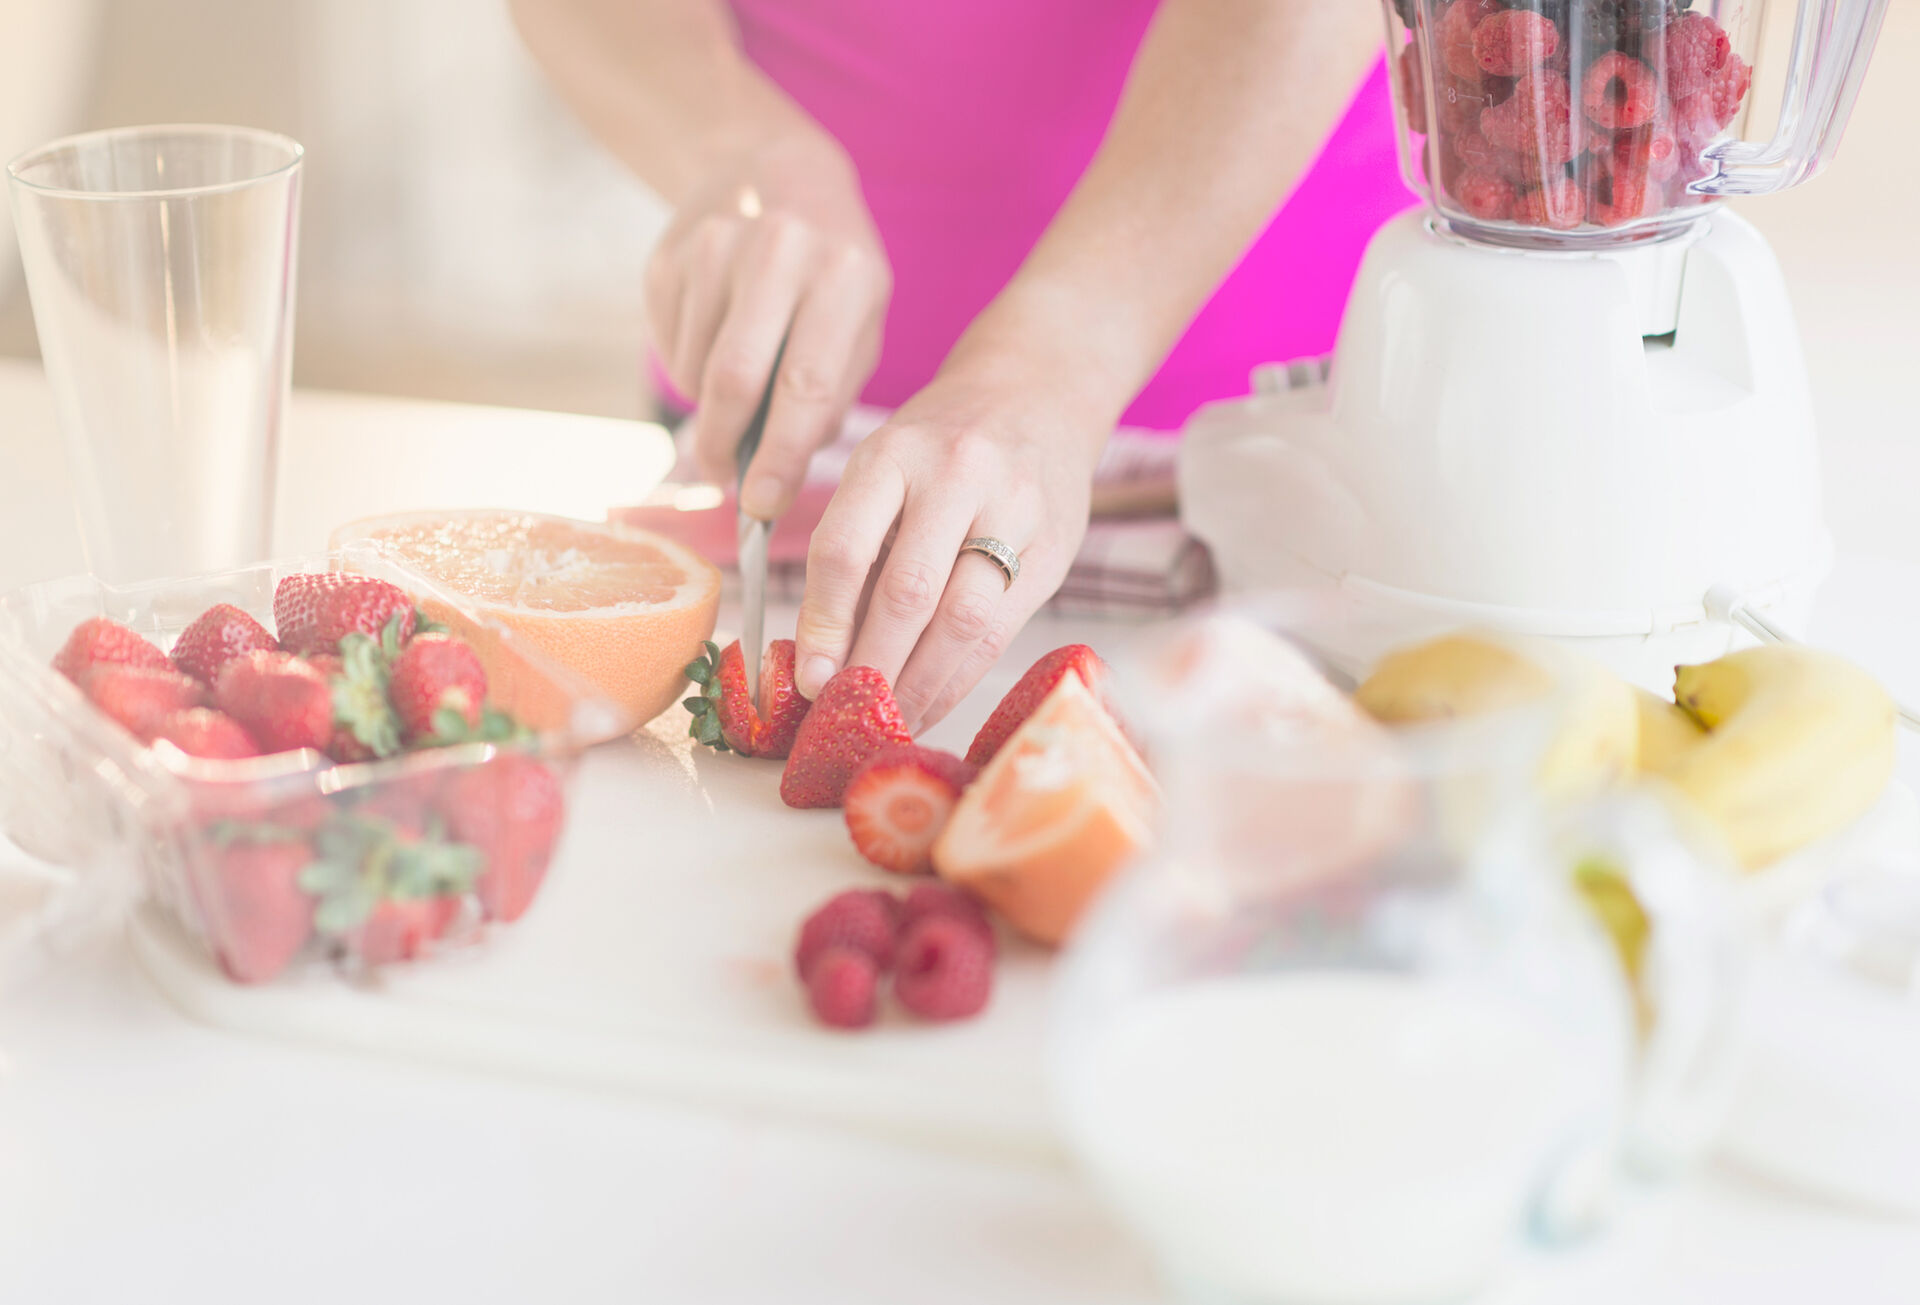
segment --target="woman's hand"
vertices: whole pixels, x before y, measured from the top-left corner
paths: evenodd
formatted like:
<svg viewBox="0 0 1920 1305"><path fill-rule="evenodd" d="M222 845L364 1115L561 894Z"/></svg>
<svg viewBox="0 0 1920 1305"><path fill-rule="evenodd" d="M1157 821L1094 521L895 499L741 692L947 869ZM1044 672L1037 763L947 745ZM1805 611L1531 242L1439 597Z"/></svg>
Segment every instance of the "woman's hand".
<svg viewBox="0 0 1920 1305"><path fill-rule="evenodd" d="M1111 409L1064 383L1072 364L1019 349L958 350L940 375L854 451L839 488L810 540L806 588L797 628L797 679L801 691L812 697L835 671L847 665L872 665L888 677L908 728L917 731L941 719L975 684L1031 616L1062 582L1086 529L1092 470L1115 418ZM994 562L960 546L974 535L999 538L1021 556L1020 575L1009 587Z"/></svg>
<svg viewBox="0 0 1920 1305"><path fill-rule="evenodd" d="M860 193L857 177L837 146L822 135L802 133L764 142L732 155L684 198L647 268L646 303L653 336L671 382L697 402L692 448L705 475L730 482L738 441L768 386L777 355L782 358L762 442L744 483L741 506L750 515L770 520L784 511L798 491L813 453L837 436L843 416L876 365L891 282L889 266Z"/></svg>

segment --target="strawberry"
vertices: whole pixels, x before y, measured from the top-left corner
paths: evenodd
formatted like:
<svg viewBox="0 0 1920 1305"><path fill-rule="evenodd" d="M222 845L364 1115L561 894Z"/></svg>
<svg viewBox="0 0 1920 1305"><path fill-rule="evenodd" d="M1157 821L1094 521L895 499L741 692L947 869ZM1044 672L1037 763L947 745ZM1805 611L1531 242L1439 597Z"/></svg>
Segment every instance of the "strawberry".
<svg viewBox="0 0 1920 1305"><path fill-rule="evenodd" d="M150 740L164 717L204 705L207 693L198 681L174 671L115 664L96 665L83 674L80 686L96 707L143 741Z"/></svg>
<svg viewBox="0 0 1920 1305"><path fill-rule="evenodd" d="M505 922L515 921L527 910L543 879L562 826L564 807L559 781L549 769L530 756L509 752L486 764L459 772L451 781L440 803L450 838L477 849L485 865L474 886L486 916Z"/></svg>
<svg viewBox="0 0 1920 1305"><path fill-rule="evenodd" d="M974 778L977 768L953 754L909 744L887 747L873 754L850 778L843 796L844 817L859 854L880 868L903 874L931 872L931 849L966 785Z"/></svg>
<svg viewBox="0 0 1920 1305"><path fill-rule="evenodd" d="M974 927L953 915L937 914L919 917L903 929L897 953L896 995L909 1012L923 1019L941 1021L968 1018L981 1012L990 997L993 977L993 949Z"/></svg>
<svg viewBox="0 0 1920 1305"><path fill-rule="evenodd" d="M261 748L247 730L231 717L217 710L201 707L170 714L156 723L150 741L165 740L189 756L217 759L239 759L261 755Z"/></svg>
<svg viewBox="0 0 1920 1305"><path fill-rule="evenodd" d="M301 874L300 886L321 900L314 917L315 928L370 966L416 957L443 934L459 913L460 898L470 889L481 864L475 849L443 840L437 819L421 803L432 790L402 784L386 786L350 814L327 824L314 841L320 857ZM390 800L400 803L390 814L380 805Z"/></svg>
<svg viewBox="0 0 1920 1305"><path fill-rule="evenodd" d="M434 897L418 899L389 899L374 906L365 920L344 939L348 950L370 966L415 959L425 953L433 942L441 938L458 913L459 901L454 897Z"/></svg>
<svg viewBox="0 0 1920 1305"><path fill-rule="evenodd" d="M301 876L313 859L313 851L303 838L270 827L238 830L212 840L213 860L209 890L202 896L210 941L221 966L229 976L239 983L263 983L281 972L312 935L315 903L300 885Z"/></svg>
<svg viewBox="0 0 1920 1305"><path fill-rule="evenodd" d="M464 738L480 727L487 691L487 678L476 652L464 641L444 633L420 634L407 643L392 664L387 694L406 738L413 740L437 738L451 741Z"/></svg>
<svg viewBox="0 0 1920 1305"><path fill-rule="evenodd" d="M416 620L412 599L394 584L376 578L342 572L292 574L282 579L276 589L273 606L281 647L295 653L310 654L336 651L343 637L357 632L378 640L391 633L393 645L404 645L414 632Z"/></svg>
<svg viewBox="0 0 1920 1305"><path fill-rule="evenodd" d="M708 641L702 658L686 667L686 674L702 692L683 701L693 716L689 729L690 737L722 751L730 749L754 758L785 759L790 754L794 738L812 703L798 692L794 679L795 645L793 640L776 640L768 645L761 667L760 696L766 714L756 713L747 688L742 648L737 639L722 652Z"/></svg>
<svg viewBox="0 0 1920 1305"><path fill-rule="evenodd" d="M215 705L239 722L268 753L307 748L324 749L334 734L334 715L331 691L326 677L292 653L256 649L232 660L222 671L215 687Z"/></svg>
<svg viewBox="0 0 1920 1305"><path fill-rule="evenodd" d="M127 627L102 618L91 618L77 625L52 661L53 668L77 684L86 671L98 665L117 664L158 670L171 668L171 664L160 649Z"/></svg>
<svg viewBox="0 0 1920 1305"><path fill-rule="evenodd" d="M984 767L1068 672L1077 674L1085 685L1105 704L1108 670L1101 658L1088 646L1075 644L1055 649L1035 662L995 708L972 742L965 759L977 767Z"/></svg>
<svg viewBox="0 0 1920 1305"><path fill-rule="evenodd" d="M828 681L800 724L781 780L780 795L790 807L810 808L839 806L848 780L863 761L886 745L912 742L884 676L872 667L856 666L843 669Z"/></svg>
<svg viewBox="0 0 1920 1305"><path fill-rule="evenodd" d="M233 658L256 649L273 650L279 646L273 635L244 610L230 604L219 604L204 612L182 632L171 650L172 663L182 672L210 687L216 682L220 670Z"/></svg>

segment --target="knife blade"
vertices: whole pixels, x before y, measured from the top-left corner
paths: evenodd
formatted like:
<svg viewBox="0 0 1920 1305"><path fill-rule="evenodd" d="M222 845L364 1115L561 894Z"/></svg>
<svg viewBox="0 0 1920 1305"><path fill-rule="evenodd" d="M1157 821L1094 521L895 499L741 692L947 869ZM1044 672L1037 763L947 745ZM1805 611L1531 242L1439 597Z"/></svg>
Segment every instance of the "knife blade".
<svg viewBox="0 0 1920 1305"><path fill-rule="evenodd" d="M756 714L761 710L760 675L763 646L770 523L737 511L738 564L742 583L742 652L748 690ZM767 386L742 435L736 450L737 473L736 503L743 492L747 471L762 439L786 345L784 338L776 354Z"/></svg>

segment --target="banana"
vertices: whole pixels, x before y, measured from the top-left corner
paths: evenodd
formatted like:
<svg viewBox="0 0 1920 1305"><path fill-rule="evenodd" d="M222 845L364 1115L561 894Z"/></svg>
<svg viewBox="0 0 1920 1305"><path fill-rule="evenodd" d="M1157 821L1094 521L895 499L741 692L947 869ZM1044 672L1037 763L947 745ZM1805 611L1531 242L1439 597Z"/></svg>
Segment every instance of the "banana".
<svg viewBox="0 0 1920 1305"><path fill-rule="evenodd" d="M1706 738L1706 732L1696 719L1679 706L1642 689L1636 689L1635 694L1639 715L1638 769L1644 772L1663 773L1683 754Z"/></svg>
<svg viewBox="0 0 1920 1305"><path fill-rule="evenodd" d="M1564 693L1562 717L1538 773L1542 787L1556 794L1586 792L1632 772L1639 746L1639 709L1630 686L1601 667L1561 647L1544 641L1460 632L1390 653L1356 691L1356 702L1385 723L1428 722L1501 710L1543 700L1558 689Z"/></svg>
<svg viewBox="0 0 1920 1305"><path fill-rule="evenodd" d="M1707 730L1706 738L1668 758L1658 771L1717 825L1742 865L1761 867L1855 820L1877 801L1894 769L1896 721L1894 702L1871 676L1838 656L1798 646L1766 645L1730 654L1710 664L1676 667L1676 701Z"/></svg>

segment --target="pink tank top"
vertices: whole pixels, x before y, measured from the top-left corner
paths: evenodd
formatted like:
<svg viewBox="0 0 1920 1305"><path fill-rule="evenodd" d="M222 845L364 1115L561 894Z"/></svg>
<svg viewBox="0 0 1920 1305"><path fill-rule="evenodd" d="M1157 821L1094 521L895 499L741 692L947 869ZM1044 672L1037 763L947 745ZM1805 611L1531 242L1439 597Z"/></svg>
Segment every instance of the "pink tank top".
<svg viewBox="0 0 1920 1305"><path fill-rule="evenodd" d="M966 325L1007 282L1081 176L1103 136L1158 0L731 0L746 54L848 150L893 267L895 284L880 361L863 397L878 406L895 407L926 383ZM1330 350L1360 253L1379 224L1414 200L1400 182L1383 64L1374 69L1307 175L1236 269L1218 290L1124 418L1129 425L1174 430L1204 401L1246 393L1252 366Z"/></svg>

